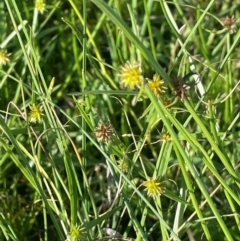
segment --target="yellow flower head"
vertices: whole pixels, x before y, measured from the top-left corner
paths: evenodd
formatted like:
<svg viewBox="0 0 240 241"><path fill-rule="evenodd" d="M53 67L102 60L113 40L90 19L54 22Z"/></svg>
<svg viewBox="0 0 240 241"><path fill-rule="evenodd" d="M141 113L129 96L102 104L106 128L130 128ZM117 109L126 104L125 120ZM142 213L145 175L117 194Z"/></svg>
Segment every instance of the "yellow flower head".
<svg viewBox="0 0 240 241"><path fill-rule="evenodd" d="M146 180L143 184L146 188L143 190L147 191L147 195L151 197L155 198L160 195L164 193L165 191L165 187L163 187L162 183L157 180L159 179L155 178L148 178L148 180Z"/></svg>
<svg viewBox="0 0 240 241"><path fill-rule="evenodd" d="M136 87L140 87L141 86L143 82L142 71L140 64L141 63L135 62L132 65L128 60L124 66L121 66L121 73L119 74L121 87L122 86L128 88L131 90L132 90Z"/></svg>
<svg viewBox="0 0 240 241"><path fill-rule="evenodd" d="M161 135L161 138L163 142L168 142L172 141L171 135L167 132L163 132Z"/></svg>
<svg viewBox="0 0 240 241"><path fill-rule="evenodd" d="M84 227L77 225L73 226L72 225L69 235L71 239L71 240L75 241L86 240L86 231Z"/></svg>
<svg viewBox="0 0 240 241"><path fill-rule="evenodd" d="M12 53L7 53L7 50L0 50L0 65L5 65L8 61L9 63L9 58L8 58L11 54Z"/></svg>
<svg viewBox="0 0 240 241"><path fill-rule="evenodd" d="M160 94L165 92L165 91L167 87L164 86L164 81L159 78L161 77L157 74L154 75L152 80L148 79L148 84L153 93L158 97L160 97Z"/></svg>
<svg viewBox="0 0 240 241"><path fill-rule="evenodd" d="M46 11L46 7L45 9L46 5L44 0L36 0L35 4L35 8L42 14Z"/></svg>
<svg viewBox="0 0 240 241"><path fill-rule="evenodd" d="M95 134L99 142L108 142L113 136L115 134L114 129L111 124L112 123L106 122L101 122L101 120L98 124L98 125L95 129Z"/></svg>
<svg viewBox="0 0 240 241"><path fill-rule="evenodd" d="M37 105L34 104L30 106L29 119L30 122L34 123L39 122L37 123L41 123L41 119L43 118L40 118L44 115L43 112L43 106L39 105L41 104Z"/></svg>

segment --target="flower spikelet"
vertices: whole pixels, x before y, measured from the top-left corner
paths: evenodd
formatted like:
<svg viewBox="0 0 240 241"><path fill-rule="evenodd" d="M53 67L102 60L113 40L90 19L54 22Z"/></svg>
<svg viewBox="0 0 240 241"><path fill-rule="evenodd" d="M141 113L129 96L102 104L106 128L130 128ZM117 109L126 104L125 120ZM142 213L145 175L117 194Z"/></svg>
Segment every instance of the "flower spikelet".
<svg viewBox="0 0 240 241"><path fill-rule="evenodd" d="M167 132L163 132L161 135L161 138L163 142L168 142L172 141L171 135Z"/></svg>
<svg viewBox="0 0 240 241"><path fill-rule="evenodd" d="M8 53L7 50L0 50L0 65L6 65L6 63L10 61L8 57L12 54L10 53Z"/></svg>
<svg viewBox="0 0 240 241"><path fill-rule="evenodd" d="M29 119L30 122L33 123L37 123L35 122L41 123L42 117L44 115L43 112L43 106L39 104L40 105L36 105L34 104L30 106Z"/></svg>
<svg viewBox="0 0 240 241"><path fill-rule="evenodd" d="M80 241L84 240L82 241L86 240L86 229L82 226L78 225L74 225L73 227L72 225L69 235L72 241Z"/></svg>
<svg viewBox="0 0 240 241"><path fill-rule="evenodd" d="M118 166L123 172L127 173L129 171L130 167L129 162L126 160L120 159L118 162L117 160Z"/></svg>
<svg viewBox="0 0 240 241"><path fill-rule="evenodd" d="M157 178L148 178L143 184L146 188L143 190L147 191L147 195L151 197L155 198L160 195L164 193L165 192L165 188L162 184Z"/></svg>
<svg viewBox="0 0 240 241"><path fill-rule="evenodd" d="M174 79L172 83L177 96L183 101L186 97L187 93L186 93L188 89L189 91L190 87L190 86L184 83L185 81L185 79L181 78L176 78L178 79Z"/></svg>
<svg viewBox="0 0 240 241"><path fill-rule="evenodd" d="M35 8L42 14L46 11L46 4L44 0L36 0L35 4Z"/></svg>
<svg viewBox="0 0 240 241"><path fill-rule="evenodd" d="M1 135L0 136L0 148L3 144L3 147L5 145L9 145L9 140Z"/></svg>
<svg viewBox="0 0 240 241"><path fill-rule="evenodd" d="M222 22L225 28L228 28L231 34L236 32L237 30L236 20L234 16L231 17L231 18L227 16L226 17L222 19Z"/></svg>
<svg viewBox="0 0 240 241"><path fill-rule="evenodd" d="M171 99L165 96L162 96L161 99L165 107L169 107L170 106L172 102Z"/></svg>
<svg viewBox="0 0 240 241"><path fill-rule="evenodd" d="M113 136L115 134L114 129L111 124L112 123L106 122L104 122L100 121L95 129L95 134L99 142L108 142Z"/></svg>
<svg viewBox="0 0 240 241"><path fill-rule="evenodd" d="M120 85L129 89L132 90L137 87L139 88L142 84L143 83L142 70L140 64L141 63L135 62L132 65L128 60L123 67L122 65L121 67L121 71L119 75L120 79Z"/></svg>
<svg viewBox="0 0 240 241"><path fill-rule="evenodd" d="M161 93L164 93L167 87L165 86L164 85L164 81L159 78L161 77L157 74L154 75L152 80L150 79L148 79L148 84L150 88L155 95L155 96L160 97Z"/></svg>

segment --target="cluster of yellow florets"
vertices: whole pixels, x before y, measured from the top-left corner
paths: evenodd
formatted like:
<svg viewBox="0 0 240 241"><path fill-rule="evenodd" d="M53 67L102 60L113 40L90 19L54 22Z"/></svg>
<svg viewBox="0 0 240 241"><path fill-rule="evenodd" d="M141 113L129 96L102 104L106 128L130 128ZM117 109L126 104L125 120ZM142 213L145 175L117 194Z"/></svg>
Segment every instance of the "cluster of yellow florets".
<svg viewBox="0 0 240 241"><path fill-rule="evenodd" d="M12 54L10 53L8 53L7 50L0 50L0 65L6 65L6 63L10 61L8 57Z"/></svg>
<svg viewBox="0 0 240 241"><path fill-rule="evenodd" d="M120 75L119 73L121 87L127 88L131 90L136 89L140 89L141 87L144 83L144 79L142 75L142 71L141 66L139 62L130 63L128 60L124 65L120 67ZM148 84L153 93L159 98L161 94L165 92L166 88L164 85L164 81L162 80L158 74L154 74L153 79L146 79L148 80Z"/></svg>
<svg viewBox="0 0 240 241"><path fill-rule="evenodd" d="M163 184L163 182L158 182L160 181L156 178L148 178L143 184L145 187L145 191L147 191L147 195L151 197L155 198L159 196L165 192L165 188Z"/></svg>
<svg viewBox="0 0 240 241"><path fill-rule="evenodd" d="M46 11L46 4L44 0L36 0L35 4L35 8L42 14Z"/></svg>

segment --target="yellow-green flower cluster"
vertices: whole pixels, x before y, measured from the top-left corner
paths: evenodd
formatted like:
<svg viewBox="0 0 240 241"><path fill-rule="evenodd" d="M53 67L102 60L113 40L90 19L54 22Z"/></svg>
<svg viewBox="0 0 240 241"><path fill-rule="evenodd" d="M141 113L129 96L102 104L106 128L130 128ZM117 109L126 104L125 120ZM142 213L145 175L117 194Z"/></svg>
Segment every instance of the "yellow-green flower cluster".
<svg viewBox="0 0 240 241"><path fill-rule="evenodd" d="M120 75L119 73L121 87L126 88L131 90L136 89L140 89L144 83L144 79L142 75L142 70L141 66L139 62L135 62L131 63L127 61L124 66L120 66ZM161 94L165 92L166 88L164 85L164 81L162 80L158 74L154 74L153 79L146 79L148 80L148 84L150 88L157 97L160 98ZM143 94L144 96L144 91Z"/></svg>
<svg viewBox="0 0 240 241"><path fill-rule="evenodd" d="M34 104L29 107L30 108L29 117L29 121L32 123L37 123L35 122L41 123L43 114L43 106L39 104L40 105L36 105Z"/></svg>
<svg viewBox="0 0 240 241"><path fill-rule="evenodd" d="M168 87L164 86L164 81L159 78L161 77L157 74L154 75L152 80L150 79L148 79L148 84L150 88L155 95L155 96L160 97L161 94L164 93L167 88Z"/></svg>
<svg viewBox="0 0 240 241"><path fill-rule="evenodd" d="M117 160L118 166L120 169L121 170L126 173L130 170L130 166L128 161L126 160L120 159L118 162Z"/></svg>
<svg viewBox="0 0 240 241"><path fill-rule="evenodd" d="M35 8L42 14L46 11L46 4L44 0L36 0L35 4Z"/></svg>
<svg viewBox="0 0 240 241"><path fill-rule="evenodd" d="M110 141L114 134L115 134L114 129L111 124L112 123L107 122L104 122L100 121L95 129L95 134L99 142L106 142Z"/></svg>
<svg viewBox="0 0 240 241"><path fill-rule="evenodd" d="M123 67L122 65L121 68L121 73L119 74L120 78L120 83L122 87L125 87L131 90L132 90L137 87L140 88L143 83L142 71L140 63L136 62L135 61L132 65L128 60Z"/></svg>
<svg viewBox="0 0 240 241"><path fill-rule="evenodd" d="M161 135L161 138L163 142L168 142L172 141L171 135L167 132L163 132Z"/></svg>
<svg viewBox="0 0 240 241"><path fill-rule="evenodd" d="M72 241L79 241L84 240L82 241L86 240L86 229L82 226L78 225L74 225L73 227L72 225L69 235Z"/></svg>
<svg viewBox="0 0 240 241"><path fill-rule="evenodd" d="M0 65L6 65L6 63L10 61L8 57L12 54L10 53L8 53L7 50L0 50Z"/></svg>
<svg viewBox="0 0 240 241"><path fill-rule="evenodd" d="M160 181L156 178L148 178L143 184L146 188L145 187L145 191L147 191L147 195L151 197L155 198L159 196L165 192L165 187L164 187L162 182L158 182Z"/></svg>

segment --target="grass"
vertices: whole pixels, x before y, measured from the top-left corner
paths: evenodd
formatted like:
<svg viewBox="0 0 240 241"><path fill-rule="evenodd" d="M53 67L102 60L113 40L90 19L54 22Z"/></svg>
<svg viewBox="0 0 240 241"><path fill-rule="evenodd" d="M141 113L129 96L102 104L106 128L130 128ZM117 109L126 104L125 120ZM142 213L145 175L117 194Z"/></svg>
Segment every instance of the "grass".
<svg viewBox="0 0 240 241"><path fill-rule="evenodd" d="M239 138L240 134L239 115L239 41L240 37L238 5L228 1L162 1L72 0L66 1L38 2L7 0L0 3L1 34L0 47L0 90L0 240L28 241L33 240L126 240L130 241L205 240L240 241L240 214Z"/></svg>

